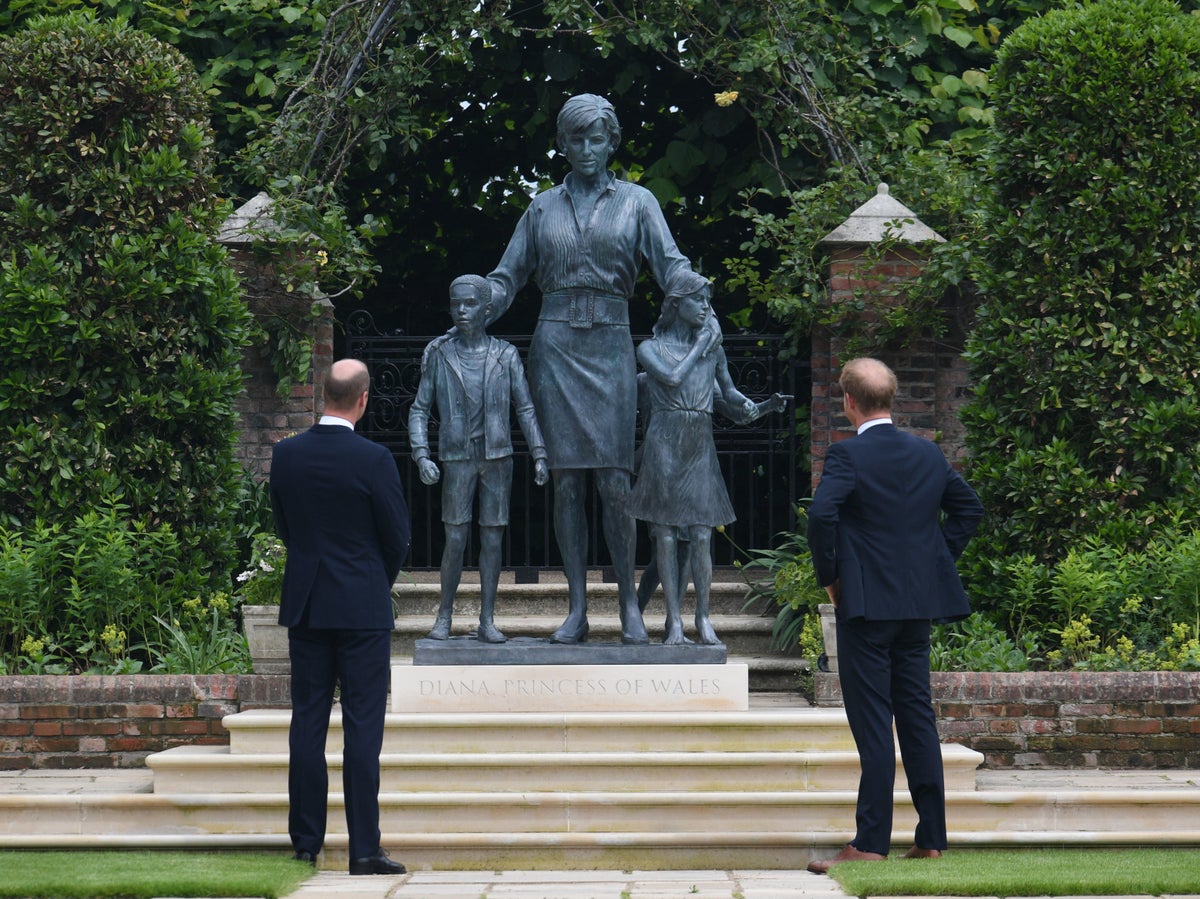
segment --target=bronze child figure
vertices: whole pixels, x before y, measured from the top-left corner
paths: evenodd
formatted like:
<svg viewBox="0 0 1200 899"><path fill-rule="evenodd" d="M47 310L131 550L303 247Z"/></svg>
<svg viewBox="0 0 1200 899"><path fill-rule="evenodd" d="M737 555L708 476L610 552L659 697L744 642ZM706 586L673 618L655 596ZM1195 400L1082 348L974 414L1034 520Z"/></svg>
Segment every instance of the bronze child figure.
<svg viewBox="0 0 1200 899"><path fill-rule="evenodd" d="M480 275L463 275L450 285L450 311L455 331L431 343L422 362L421 380L409 416L409 439L422 483L436 484L442 472L430 456L427 421L435 406L439 422L437 452L446 474L442 489L442 515L446 539L440 568L441 604L429 638L444 640L450 636L453 602L462 575L462 564L476 495L479 505L481 606L477 640L493 644L506 641L494 623L494 609L500 570L503 530L507 526L513 467L510 416L514 409L534 461L535 483L544 485L549 477L544 444L520 358L515 346L486 334L485 323L492 310L492 286Z"/></svg>
<svg viewBox="0 0 1200 899"><path fill-rule="evenodd" d="M722 408L738 410L737 420L747 422L786 406L786 398L778 394L758 405L734 387L721 344L722 336L709 304L711 288L706 278L687 270L672 280L652 337L639 345L636 357L646 371L649 415L632 502L633 515L649 524L655 545L654 558L667 606L664 644L685 644L681 613L683 586L688 578L682 568L689 567L696 596L695 624L699 643L718 644L709 614L709 598L712 576L710 548L712 529L732 522L735 517L719 467L712 431L714 396L719 396Z"/></svg>

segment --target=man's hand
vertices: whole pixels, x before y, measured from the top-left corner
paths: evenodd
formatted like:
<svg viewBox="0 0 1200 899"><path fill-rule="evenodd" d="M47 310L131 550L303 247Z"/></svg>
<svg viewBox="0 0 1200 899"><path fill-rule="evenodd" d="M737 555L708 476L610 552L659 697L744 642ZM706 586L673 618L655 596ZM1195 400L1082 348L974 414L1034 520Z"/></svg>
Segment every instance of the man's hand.
<svg viewBox="0 0 1200 899"><path fill-rule="evenodd" d="M835 608L838 606L840 598L840 579L824 587L831 602Z"/></svg>

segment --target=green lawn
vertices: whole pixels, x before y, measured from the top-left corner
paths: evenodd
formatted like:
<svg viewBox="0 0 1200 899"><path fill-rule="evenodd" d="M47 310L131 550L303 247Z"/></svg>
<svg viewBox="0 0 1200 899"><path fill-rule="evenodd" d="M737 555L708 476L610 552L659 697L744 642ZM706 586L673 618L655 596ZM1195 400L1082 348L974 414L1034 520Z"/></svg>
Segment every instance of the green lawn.
<svg viewBox="0 0 1200 899"><path fill-rule="evenodd" d="M848 862L833 867L830 874L848 893L858 896L985 896L995 897L1200 894L1200 850L1170 849L1117 849L1113 850L1033 849L1025 850L954 850L937 860L905 860L898 856L883 862Z"/></svg>
<svg viewBox="0 0 1200 899"><path fill-rule="evenodd" d="M852 896L946 896L1037 897L1105 895L1200 895L1200 850L1164 849L1076 850L953 850L937 861L891 859L886 862L840 864L830 874ZM276 899L295 891L315 870L282 854L128 851L0 851L0 899L149 899L156 896L257 897Z"/></svg>
<svg viewBox="0 0 1200 899"><path fill-rule="evenodd" d="M291 860L290 854L267 854L160 851L0 851L0 899L84 899L116 897L143 899L158 896L189 897L262 897L272 899L288 895L315 872L311 866Z"/></svg>

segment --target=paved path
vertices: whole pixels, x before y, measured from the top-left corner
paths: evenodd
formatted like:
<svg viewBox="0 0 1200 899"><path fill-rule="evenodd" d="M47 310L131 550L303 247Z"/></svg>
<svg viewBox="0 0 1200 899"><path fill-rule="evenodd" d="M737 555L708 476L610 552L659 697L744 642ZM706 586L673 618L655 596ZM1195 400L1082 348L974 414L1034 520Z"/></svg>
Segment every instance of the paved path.
<svg viewBox="0 0 1200 899"><path fill-rule="evenodd" d="M831 878L802 871L740 870L736 871L652 871L642 872L596 871L417 872L401 877L352 877L345 873L319 872L288 899L475 899L805 899L845 899L846 895Z"/></svg>

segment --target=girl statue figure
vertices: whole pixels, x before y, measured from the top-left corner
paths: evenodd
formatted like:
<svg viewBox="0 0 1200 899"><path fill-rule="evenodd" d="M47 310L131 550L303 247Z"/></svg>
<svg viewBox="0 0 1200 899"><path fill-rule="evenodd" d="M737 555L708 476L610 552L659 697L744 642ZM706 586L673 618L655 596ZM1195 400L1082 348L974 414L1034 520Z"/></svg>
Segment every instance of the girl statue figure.
<svg viewBox="0 0 1200 899"><path fill-rule="evenodd" d="M712 288L706 279L691 271L681 272L670 285L652 338L638 345L637 359L648 374L649 413L631 505L635 517L648 522L655 544L655 558L667 608L664 644L685 644L681 613L682 593L688 579L679 567L688 563L696 597L695 626L699 643L719 644L709 617L709 599L712 576L711 531L736 519L720 471L712 429L714 393L718 394L724 408L741 410L737 420L745 423L786 406L787 398L779 394L757 404L736 390L728 370L721 334L709 303Z"/></svg>

